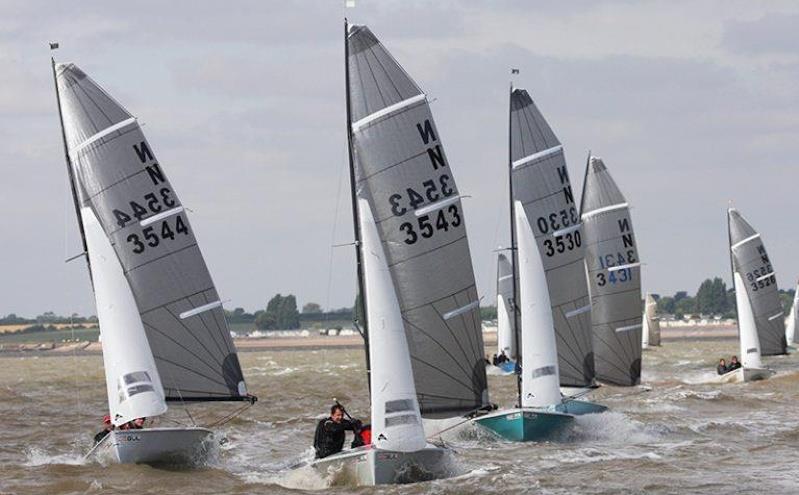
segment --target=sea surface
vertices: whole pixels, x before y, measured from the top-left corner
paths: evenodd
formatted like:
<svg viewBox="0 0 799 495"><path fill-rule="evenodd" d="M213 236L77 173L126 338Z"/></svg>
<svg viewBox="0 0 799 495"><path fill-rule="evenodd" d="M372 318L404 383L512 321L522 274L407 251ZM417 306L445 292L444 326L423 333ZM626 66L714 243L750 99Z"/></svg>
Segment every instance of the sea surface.
<svg viewBox="0 0 799 495"><path fill-rule="evenodd" d="M507 443L464 424L441 435L456 452L452 478L412 485L374 488L352 488L345 480L324 478L307 469L289 470L290 465L311 458L314 426L336 397L355 415L368 420L368 398L362 350L247 352L240 355L250 390L259 396L258 403L217 428L220 444L210 467L184 471L82 460L107 408L101 356L0 357L0 493L41 494L132 494L399 493L540 493L544 494L687 493L799 493L799 354L764 359L779 374L760 383L717 385L703 383L714 376L716 359L738 352L736 341L667 341L662 347L644 352L643 388L601 387L590 397L609 406L613 412L579 418L573 432L559 443ZM170 421L211 423L242 406L235 403L191 406L190 415L180 406L171 406ZM512 405L515 395L514 377L490 376L491 400L502 405Z"/></svg>

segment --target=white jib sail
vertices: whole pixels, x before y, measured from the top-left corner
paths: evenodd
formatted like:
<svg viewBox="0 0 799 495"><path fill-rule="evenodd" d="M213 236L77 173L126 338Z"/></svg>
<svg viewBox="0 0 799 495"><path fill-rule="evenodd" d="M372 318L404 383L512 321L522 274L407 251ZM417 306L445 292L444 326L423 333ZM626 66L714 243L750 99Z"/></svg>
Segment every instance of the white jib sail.
<svg viewBox="0 0 799 495"><path fill-rule="evenodd" d="M532 229L521 202L515 201L515 217L517 236L517 249L521 322L522 388L522 407L542 407L553 406L561 403L559 368L554 325L545 271Z"/></svg>
<svg viewBox="0 0 799 495"><path fill-rule="evenodd" d="M734 272L734 280L739 331L741 361L744 368L762 368L760 345L752 307L747 294L743 280L738 272Z"/></svg>
<svg viewBox="0 0 799 495"><path fill-rule="evenodd" d="M659 321L657 320L656 311L657 304L651 294L647 294L644 303L643 326L642 336L643 348L660 345L660 330Z"/></svg>
<svg viewBox="0 0 799 495"><path fill-rule="evenodd" d="M373 443L379 448L403 452L419 451L425 447L426 441L417 398L407 341L399 304L372 213L367 200L359 199L359 215L361 227L363 264L366 299L366 309L370 340L372 425Z"/></svg>
<svg viewBox="0 0 799 495"><path fill-rule="evenodd" d="M786 322L786 340L788 344L796 343L797 334L796 333L796 318L797 302L799 302L799 285L797 285L791 309Z"/></svg>
<svg viewBox="0 0 799 495"><path fill-rule="evenodd" d="M501 295L497 295L497 341L498 352L504 351L509 358L515 359L515 348L513 340L514 338L512 330L512 314L507 299Z"/></svg>
<svg viewBox="0 0 799 495"><path fill-rule="evenodd" d="M157 416L167 411L163 388L133 295L118 258L92 209L84 206L80 213L83 221L94 286L97 314L101 331L104 365L110 414L114 425L120 425L137 418Z"/></svg>

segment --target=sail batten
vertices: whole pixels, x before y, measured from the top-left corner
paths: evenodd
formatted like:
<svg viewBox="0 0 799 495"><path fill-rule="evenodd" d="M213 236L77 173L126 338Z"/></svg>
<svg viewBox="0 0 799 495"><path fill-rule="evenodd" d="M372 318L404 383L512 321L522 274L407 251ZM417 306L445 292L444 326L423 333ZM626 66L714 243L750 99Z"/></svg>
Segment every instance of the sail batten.
<svg viewBox="0 0 799 495"><path fill-rule="evenodd" d="M740 276L740 283L736 284L736 291L744 291L746 300L751 310L752 322L759 340L760 353L765 356L783 354L787 353L787 344L782 307L779 297L775 272L761 237L736 209L730 208L728 212L728 220L733 271ZM737 297L736 302L743 301Z"/></svg>
<svg viewBox="0 0 799 495"><path fill-rule="evenodd" d="M581 208L583 221L585 225L585 242L586 246L585 263L592 303L592 327L597 378L603 381L622 386L636 385L640 382L643 320L640 305L641 300L640 263L628 203L601 159L596 157L589 157L585 178Z"/></svg>
<svg viewBox="0 0 799 495"><path fill-rule="evenodd" d="M246 397L246 388L238 359L224 315L221 302L195 238L192 227L175 191L136 119L121 105L74 64L58 65L57 81L64 118L65 131L81 206L95 213L105 236L112 246L134 298L139 317L154 357L165 395L181 397L185 400L203 400L227 396Z"/></svg>
<svg viewBox="0 0 799 495"><path fill-rule="evenodd" d="M357 198L368 203L380 239L399 303L411 358L417 397L423 415L429 417L474 411L487 403L487 387L483 357L482 330L479 317L479 302L465 229L461 199L424 93L366 26L350 26L347 38L351 144Z"/></svg>

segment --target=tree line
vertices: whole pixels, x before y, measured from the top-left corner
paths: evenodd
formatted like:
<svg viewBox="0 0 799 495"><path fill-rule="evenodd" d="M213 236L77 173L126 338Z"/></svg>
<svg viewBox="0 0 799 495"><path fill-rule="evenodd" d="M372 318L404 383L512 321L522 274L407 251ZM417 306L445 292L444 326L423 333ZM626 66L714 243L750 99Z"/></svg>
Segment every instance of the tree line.
<svg viewBox="0 0 799 495"><path fill-rule="evenodd" d="M357 320L362 323L360 296L356 297L353 306L324 311L320 304L313 302L304 303L301 312L298 308L296 296L292 294L284 295L278 293L269 300L264 309L250 313L239 307L232 310L225 310L226 320L232 324L251 324L262 330L283 330L300 329L302 321L331 321L354 320L357 307ZM669 296L652 294L657 302L657 312L663 314L672 314L680 320L687 314L719 315L725 318L736 318L734 291L719 277L705 279L692 297L687 291L678 291ZM0 318L0 325L40 325L97 323L97 316L82 317L74 313L70 316L60 316L48 311L32 319L20 317L13 313ZM785 313L789 311L793 300L794 290L778 290ZM495 305L485 305L480 308L481 320L490 320L497 319L497 309Z"/></svg>
<svg viewBox="0 0 799 495"><path fill-rule="evenodd" d="M663 314L673 314L676 318L681 319L688 314L717 315L727 318L737 318L734 288L727 288L725 281L718 277L706 279L701 283L694 296L690 296L686 291L678 291L671 296L661 296L657 294L652 294L657 302L657 312ZM779 295L785 314L789 312L792 304L795 290L791 289L786 291L779 289Z"/></svg>

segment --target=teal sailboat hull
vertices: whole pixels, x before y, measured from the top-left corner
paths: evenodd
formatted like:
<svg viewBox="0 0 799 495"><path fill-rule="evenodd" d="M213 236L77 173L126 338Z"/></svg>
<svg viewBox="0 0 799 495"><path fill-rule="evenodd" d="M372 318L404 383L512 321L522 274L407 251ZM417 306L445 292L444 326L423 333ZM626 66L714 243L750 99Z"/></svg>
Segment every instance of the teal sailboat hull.
<svg viewBox="0 0 799 495"><path fill-rule="evenodd" d="M574 419L573 415L555 411L545 411L537 409L516 409L505 410L478 417L473 420L476 424L491 431L504 439L521 442L530 441L539 441L551 439L570 427Z"/></svg>

